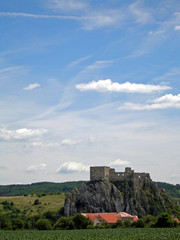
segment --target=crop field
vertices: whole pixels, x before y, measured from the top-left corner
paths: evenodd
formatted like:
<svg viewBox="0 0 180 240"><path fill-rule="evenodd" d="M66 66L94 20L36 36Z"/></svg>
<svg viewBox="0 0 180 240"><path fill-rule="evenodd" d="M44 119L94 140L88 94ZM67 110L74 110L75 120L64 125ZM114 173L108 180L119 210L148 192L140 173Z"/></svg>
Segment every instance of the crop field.
<svg viewBox="0 0 180 240"><path fill-rule="evenodd" d="M3 240L35 240L33 239L40 240L95 240L169 240L176 240L180 239L180 228L163 229L161 228L157 229L153 228L131 229L133 228L120 228L118 229L99 229L77 230L67 230L45 231L36 231L38 230L30 231L0 231L0 239Z"/></svg>
<svg viewBox="0 0 180 240"><path fill-rule="evenodd" d="M1 203L4 201L13 202L15 207L19 209L20 209L20 211L27 215L33 215L38 213L42 213L46 211L58 211L64 204L65 194L63 193L61 194L53 195L49 195L43 196L39 198L38 196L34 195L24 196L4 197L0 197L0 210L3 214L3 207ZM40 204L36 205L34 205L34 203L35 199L39 199Z"/></svg>

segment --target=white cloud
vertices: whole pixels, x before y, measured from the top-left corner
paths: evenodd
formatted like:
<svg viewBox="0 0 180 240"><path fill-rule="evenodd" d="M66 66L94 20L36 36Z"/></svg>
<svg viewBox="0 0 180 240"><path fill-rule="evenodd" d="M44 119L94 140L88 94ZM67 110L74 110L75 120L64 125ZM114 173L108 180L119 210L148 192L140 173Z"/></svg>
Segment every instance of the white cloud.
<svg viewBox="0 0 180 240"><path fill-rule="evenodd" d="M152 22L153 18L152 20L152 14L150 10L140 6L139 2L138 2L131 4L129 7L130 12L135 16L136 20L136 22L142 24L146 24Z"/></svg>
<svg viewBox="0 0 180 240"><path fill-rule="evenodd" d="M109 163L109 166L125 166L130 164L130 162L121 160L119 159L117 159Z"/></svg>
<svg viewBox="0 0 180 240"><path fill-rule="evenodd" d="M159 98L154 99L152 102L152 104L142 104L126 103L122 106L117 109L122 110L154 110L159 109L176 108L180 108L180 94L177 95L167 94Z"/></svg>
<svg viewBox="0 0 180 240"><path fill-rule="evenodd" d="M36 83L32 84L31 84L24 88L24 90L32 90L36 88L40 87L40 84Z"/></svg>
<svg viewBox="0 0 180 240"><path fill-rule="evenodd" d="M30 145L34 147L50 147L48 148L55 147L59 147L60 145L60 143L54 142L45 143L39 142L32 142Z"/></svg>
<svg viewBox="0 0 180 240"><path fill-rule="evenodd" d="M43 163L42 164L36 165L31 166L27 167L26 172L37 172L45 170L47 165Z"/></svg>
<svg viewBox="0 0 180 240"><path fill-rule="evenodd" d="M109 9L105 11L92 11L88 14L87 15L82 17L81 23L83 27L83 29L88 30L98 29L99 28L109 26L113 26L120 25L120 22L123 21L124 17L124 15L122 11L120 10L109 10Z"/></svg>
<svg viewBox="0 0 180 240"><path fill-rule="evenodd" d="M14 71L18 71L22 69L24 67L20 66L13 66L15 67L11 67L0 69L0 73L5 73Z"/></svg>
<svg viewBox="0 0 180 240"><path fill-rule="evenodd" d="M178 25L174 27L174 29L175 31L180 30L180 25Z"/></svg>
<svg viewBox="0 0 180 240"><path fill-rule="evenodd" d="M127 82L121 84L117 82L112 82L111 79L107 79L105 80L93 81L86 84L77 84L76 87L78 90L83 91L88 91L107 92L116 92L135 93L146 93L159 92L164 90L171 89L169 86L163 85L157 85L143 84L139 84Z"/></svg>
<svg viewBox="0 0 180 240"><path fill-rule="evenodd" d="M56 172L59 173L66 173L81 172L88 172L89 170L89 166L87 166L81 163L77 162L66 162L64 163L57 168Z"/></svg>
<svg viewBox="0 0 180 240"><path fill-rule="evenodd" d="M31 129L21 128L23 129L12 130L0 129L0 139L7 140L19 140L31 138L36 137L42 136L43 134L47 133L47 130L45 129Z"/></svg>
<svg viewBox="0 0 180 240"><path fill-rule="evenodd" d="M88 139L89 144L90 143L94 143L96 140L96 138L92 137L91 135Z"/></svg>
<svg viewBox="0 0 180 240"><path fill-rule="evenodd" d="M87 7L88 6L87 2L80 0L49 0L49 7L54 9L57 10L69 11L76 10L81 10Z"/></svg>
<svg viewBox="0 0 180 240"><path fill-rule="evenodd" d="M98 69L105 68L112 64L114 62L110 60L111 61L107 61L105 60L103 61L96 61L91 65L87 66L86 69L91 69L89 70L93 69L91 70Z"/></svg>
<svg viewBox="0 0 180 240"><path fill-rule="evenodd" d="M69 20L67 19L76 20L81 20L81 18L80 17L72 16L56 15L49 15L33 14L26 13L16 12L0 12L0 16L9 17L19 17L32 18L53 19L65 19Z"/></svg>
<svg viewBox="0 0 180 240"><path fill-rule="evenodd" d="M63 140L62 140L61 144L64 145L69 145L69 146L78 144L82 141L79 139L79 140L65 139Z"/></svg>

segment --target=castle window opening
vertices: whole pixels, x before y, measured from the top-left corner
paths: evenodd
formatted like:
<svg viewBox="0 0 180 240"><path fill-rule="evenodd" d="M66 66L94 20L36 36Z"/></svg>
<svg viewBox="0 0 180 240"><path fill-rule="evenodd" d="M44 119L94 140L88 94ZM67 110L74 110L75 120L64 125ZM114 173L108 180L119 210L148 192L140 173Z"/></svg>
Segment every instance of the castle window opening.
<svg viewBox="0 0 180 240"><path fill-rule="evenodd" d="M141 178L141 176L138 177Z"/></svg>

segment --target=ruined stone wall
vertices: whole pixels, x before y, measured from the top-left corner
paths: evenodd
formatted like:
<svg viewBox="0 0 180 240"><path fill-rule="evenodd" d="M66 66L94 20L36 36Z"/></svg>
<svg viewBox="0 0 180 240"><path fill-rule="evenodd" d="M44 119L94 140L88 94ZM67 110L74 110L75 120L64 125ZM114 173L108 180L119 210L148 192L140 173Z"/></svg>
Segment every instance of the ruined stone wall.
<svg viewBox="0 0 180 240"><path fill-rule="evenodd" d="M99 180L109 180L109 177L110 167L90 167L90 181Z"/></svg>
<svg viewBox="0 0 180 240"><path fill-rule="evenodd" d="M137 184L139 184L141 185L150 181L150 177L149 173L134 173L134 170L131 170L131 168L125 168L125 172L116 172L115 169L108 167L90 167L90 181L99 180L108 180L112 182L119 181L131 181Z"/></svg>

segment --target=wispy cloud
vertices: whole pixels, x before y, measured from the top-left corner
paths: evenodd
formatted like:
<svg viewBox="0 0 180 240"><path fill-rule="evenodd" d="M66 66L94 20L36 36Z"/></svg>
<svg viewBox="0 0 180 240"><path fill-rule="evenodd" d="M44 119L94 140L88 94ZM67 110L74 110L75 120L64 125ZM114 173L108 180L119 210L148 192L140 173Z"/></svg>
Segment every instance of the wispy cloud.
<svg viewBox="0 0 180 240"><path fill-rule="evenodd" d="M114 26L121 26L121 23L123 23L125 18L124 15L123 11L119 10L107 9L109 10L93 11L82 17L82 22L81 20L82 28L85 30L91 30L98 29L103 27Z"/></svg>
<svg viewBox="0 0 180 240"><path fill-rule="evenodd" d="M93 81L86 84L82 83L83 84L77 84L76 87L78 90L83 91L88 91L107 92L116 92L135 93L147 93L158 92L166 90L171 89L171 87L164 85L157 85L143 84L139 84L127 82L121 84L117 82L112 82L111 79L107 79L105 80Z"/></svg>
<svg viewBox="0 0 180 240"><path fill-rule="evenodd" d="M117 159L109 163L109 166L116 166L114 167L119 166L125 166L130 164L130 162L119 159Z"/></svg>
<svg viewBox="0 0 180 240"><path fill-rule="evenodd" d="M71 146L74 145L78 144L82 141L79 139L79 140L65 139L60 143L63 145Z"/></svg>
<svg viewBox="0 0 180 240"><path fill-rule="evenodd" d="M168 94L158 98L154 99L151 104L142 104L126 103L122 106L117 109L122 110L138 110L136 111L145 110L154 110L161 109L176 108L180 108L180 94L176 95Z"/></svg>
<svg viewBox="0 0 180 240"><path fill-rule="evenodd" d="M32 142L30 145L34 147L45 147L50 148L59 147L61 144L57 142L51 142L47 143L39 142Z"/></svg>
<svg viewBox="0 0 180 240"><path fill-rule="evenodd" d="M84 9L84 8L88 7L88 3L84 1L80 0L49 0L48 3L49 7L55 10L69 11L80 10Z"/></svg>
<svg viewBox="0 0 180 240"><path fill-rule="evenodd" d="M92 57L93 56L90 55L83 57L72 62L66 67L69 68L70 68L80 64L81 63Z"/></svg>
<svg viewBox="0 0 180 240"><path fill-rule="evenodd" d="M21 67L23 66L15 66L11 67L0 69L0 73L8 73L13 71L17 71L23 68Z"/></svg>
<svg viewBox="0 0 180 240"><path fill-rule="evenodd" d="M41 86L40 85L39 83L33 83L35 84L31 84L24 88L24 90L32 90Z"/></svg>
<svg viewBox="0 0 180 240"><path fill-rule="evenodd" d="M178 25L174 27L174 29L175 31L180 30L180 25Z"/></svg>
<svg viewBox="0 0 180 240"><path fill-rule="evenodd" d="M45 129L31 129L24 128L15 130L0 129L0 139L7 140L19 140L31 138L36 137L42 136L43 134L47 133L47 130Z"/></svg>
<svg viewBox="0 0 180 240"><path fill-rule="evenodd" d="M66 162L64 163L57 168L56 172L59 173L67 173L82 172L88 172L89 170L89 166L84 165L83 163L77 162Z"/></svg>
<svg viewBox="0 0 180 240"><path fill-rule="evenodd" d="M180 68L173 68L169 70L169 71L162 75L154 78L153 80L156 81L163 81L161 82L167 81L175 79L173 78L175 77L179 75L180 75Z"/></svg>
<svg viewBox="0 0 180 240"><path fill-rule="evenodd" d="M47 165L44 163L38 165L34 165L27 167L26 172L32 172L32 173L41 171L45 170Z"/></svg>
<svg viewBox="0 0 180 240"><path fill-rule="evenodd" d="M146 8L143 6L141 6L139 1L137 2L136 2L130 5L129 8L130 14L131 12L133 16L134 15L135 18L137 23L144 24L151 23L153 20L152 12L151 10Z"/></svg>
<svg viewBox="0 0 180 240"><path fill-rule="evenodd" d="M56 19L65 19L69 20L67 19L76 20L81 20L81 17L72 16L56 15L50 15L34 14L27 13L17 12L0 12L0 16L5 17L19 17L32 18L36 18L51 19L49 18Z"/></svg>

